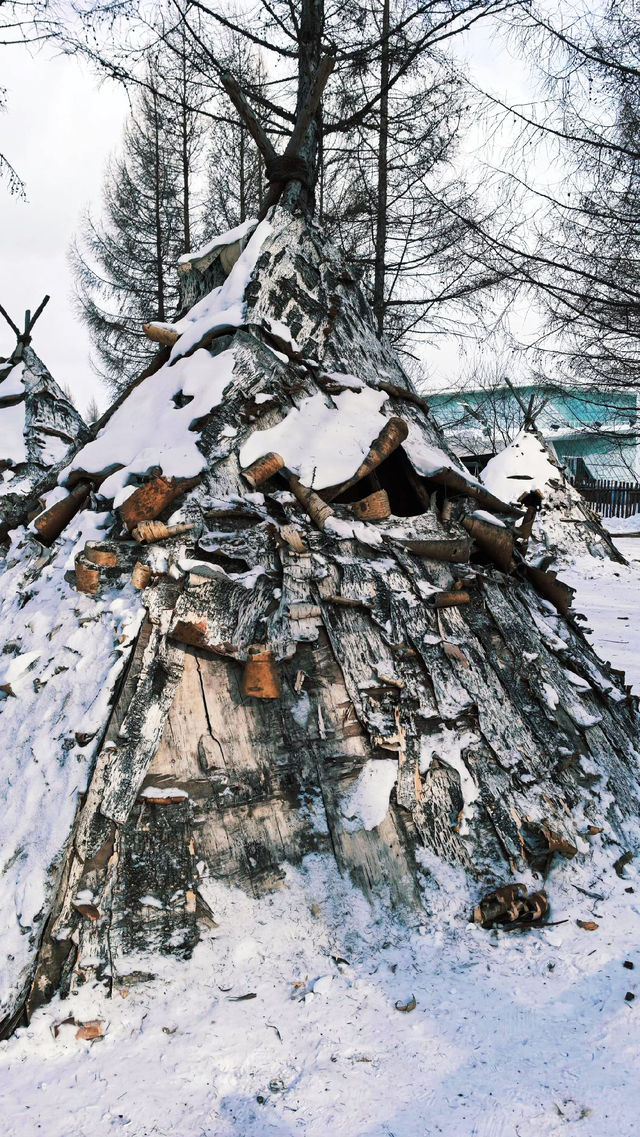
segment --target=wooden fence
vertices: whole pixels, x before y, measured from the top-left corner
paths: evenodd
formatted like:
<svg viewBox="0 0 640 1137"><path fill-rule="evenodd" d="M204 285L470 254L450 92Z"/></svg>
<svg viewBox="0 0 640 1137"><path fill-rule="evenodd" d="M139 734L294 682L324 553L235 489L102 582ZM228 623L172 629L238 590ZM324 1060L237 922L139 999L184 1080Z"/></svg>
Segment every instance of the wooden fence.
<svg viewBox="0 0 640 1137"><path fill-rule="evenodd" d="M640 483L633 481L619 481L603 479L593 479L591 480L576 480L574 484L588 503L603 517L628 517L640 512Z"/></svg>

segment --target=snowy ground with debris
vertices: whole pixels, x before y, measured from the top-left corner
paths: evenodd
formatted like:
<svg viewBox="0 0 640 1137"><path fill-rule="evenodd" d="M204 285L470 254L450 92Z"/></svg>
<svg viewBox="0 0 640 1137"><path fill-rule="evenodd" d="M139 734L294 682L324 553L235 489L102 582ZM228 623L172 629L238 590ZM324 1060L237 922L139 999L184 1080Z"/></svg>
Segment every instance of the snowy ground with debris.
<svg viewBox="0 0 640 1137"><path fill-rule="evenodd" d="M636 1063L640 1040L638 985L640 928L636 869L630 864L620 879L612 866L621 849L607 844L606 833L592 838L594 861L558 865L548 879L553 925L526 931L485 931L467 921L474 901L461 874L428 857L424 924L410 927L374 908L319 857L310 858L301 871L289 870L285 887L269 898L255 900L210 881L207 897L218 926L207 929L190 962L154 959L155 981L137 985L118 979L111 999L90 985L65 1003L57 1001L37 1012L30 1026L0 1045L3 1129L7 1137L46 1133L48 1137L94 1137L121 1131L141 1137L248 1137L339 1134L351 1137L421 1137L426 1133L462 1137L636 1137L640 1100ZM99 1020L103 1037L90 1041L77 1039L78 1024ZM586 931L576 920L599 925Z"/></svg>

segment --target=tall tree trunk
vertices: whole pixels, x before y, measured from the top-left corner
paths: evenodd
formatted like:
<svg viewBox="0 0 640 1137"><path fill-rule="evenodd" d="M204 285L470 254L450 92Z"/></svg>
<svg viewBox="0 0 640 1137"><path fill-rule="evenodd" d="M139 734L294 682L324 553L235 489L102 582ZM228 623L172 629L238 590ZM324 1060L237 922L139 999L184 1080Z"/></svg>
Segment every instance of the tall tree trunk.
<svg viewBox="0 0 640 1137"><path fill-rule="evenodd" d="M246 174L245 170L246 152L246 143L245 130L244 126L240 123L239 160L239 186L240 208L240 223L244 223L246 219Z"/></svg>
<svg viewBox="0 0 640 1137"><path fill-rule="evenodd" d="M190 252L191 248L190 225L190 194L189 125L187 105L187 85L186 62L186 52L183 33L182 76L181 109L182 157L183 192L183 217L184 239L184 253Z"/></svg>
<svg viewBox="0 0 640 1137"><path fill-rule="evenodd" d="M298 84L296 114L300 113L308 100L313 82L320 62L324 27L324 0L302 0L300 24L298 66ZM313 186L303 187L298 199L312 211L315 205L314 192L315 181L317 177L322 115L321 105L309 126L300 150L300 156L307 161L312 172Z"/></svg>
<svg viewBox="0 0 640 1137"><path fill-rule="evenodd" d="M155 206L156 270L157 304L157 320L165 320L164 286L162 256L162 228L161 205L161 171L160 148L157 96L154 92L153 98L154 114L153 118L154 134L154 184Z"/></svg>
<svg viewBox="0 0 640 1137"><path fill-rule="evenodd" d="M377 206L374 275L374 298L373 305L378 337L383 335L385 309L384 305L386 258L388 174L387 163L389 121L388 102L389 56L390 0L383 0L382 25L381 85L380 116L378 156Z"/></svg>

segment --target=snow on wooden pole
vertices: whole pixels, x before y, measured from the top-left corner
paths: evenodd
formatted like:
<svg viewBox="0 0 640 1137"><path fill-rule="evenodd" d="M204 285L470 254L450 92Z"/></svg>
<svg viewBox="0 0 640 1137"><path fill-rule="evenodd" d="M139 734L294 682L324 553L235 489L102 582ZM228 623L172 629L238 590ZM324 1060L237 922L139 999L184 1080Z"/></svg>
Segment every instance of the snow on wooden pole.
<svg viewBox="0 0 640 1137"><path fill-rule="evenodd" d="M372 444L367 455L353 476L341 484L328 488L322 491L324 497L329 501L333 500L370 474L392 453L396 450L407 437L409 430L407 423L401 418L394 416L388 420L378 436Z"/></svg>
<svg viewBox="0 0 640 1137"><path fill-rule="evenodd" d="M151 323L146 323L142 325L145 336L151 341L167 346L173 346L180 337L181 333L173 329Z"/></svg>

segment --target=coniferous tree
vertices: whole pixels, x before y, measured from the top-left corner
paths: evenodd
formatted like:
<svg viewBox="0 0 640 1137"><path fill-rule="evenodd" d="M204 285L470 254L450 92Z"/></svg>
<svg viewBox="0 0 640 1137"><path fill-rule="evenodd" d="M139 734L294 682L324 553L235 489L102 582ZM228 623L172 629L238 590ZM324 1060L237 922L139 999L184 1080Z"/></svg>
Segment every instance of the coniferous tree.
<svg viewBox="0 0 640 1137"><path fill-rule="evenodd" d="M184 247L184 219L180 195L180 168L176 161L170 116L156 89L139 91L125 131L122 150L108 165L103 192L104 215L98 222L87 213L79 241L74 242L70 256L75 277L77 301L82 318L88 326L94 346L94 365L99 375L117 392L145 367L153 352L141 329L144 321L170 319L178 304L174 266ZM154 67L149 65L150 87L154 78Z"/></svg>
<svg viewBox="0 0 640 1137"><path fill-rule="evenodd" d="M470 194L452 164L464 114L463 84L450 65L436 56L418 58L408 69L405 78L388 91L390 69L398 69L410 47L399 34L392 38L390 28L399 18L391 0L373 0L372 11L379 19L380 47L374 67L369 57L354 57L336 108L343 119L349 119L351 108L365 97L372 101L381 93L371 113L346 132L329 131L323 145L322 218L350 261L360 267L368 288L379 335L389 334L398 345L413 336L420 324L437 322L439 307L457 299L457 285L464 268L470 268ZM474 270L465 278L468 286L478 277Z"/></svg>
<svg viewBox="0 0 640 1137"><path fill-rule="evenodd" d="M226 98L218 100L219 119L211 123L208 134L205 207L203 214L204 223L209 234L233 228L259 213L266 193L264 166L259 152L255 146L244 123L232 109ZM249 47L236 32L227 36L224 54L226 66L235 75L243 89L255 97L264 91L265 67L258 51ZM257 116L265 126L265 115L258 112Z"/></svg>

